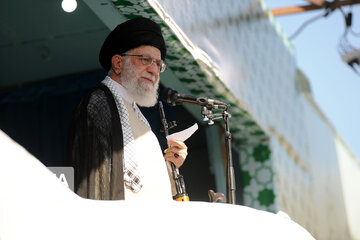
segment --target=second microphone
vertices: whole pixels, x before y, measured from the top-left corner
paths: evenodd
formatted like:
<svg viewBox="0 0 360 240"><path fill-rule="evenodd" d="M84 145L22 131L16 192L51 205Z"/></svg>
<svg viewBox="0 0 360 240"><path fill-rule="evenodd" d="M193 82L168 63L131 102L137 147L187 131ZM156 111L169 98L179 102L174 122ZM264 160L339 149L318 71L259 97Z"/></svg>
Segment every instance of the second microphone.
<svg viewBox="0 0 360 240"><path fill-rule="evenodd" d="M162 96L162 100L168 104L173 106L185 103L202 106L210 107L216 109L227 109L229 105L221 101L208 98L204 97L198 97L190 95L181 94L174 90L170 88L165 88L163 91Z"/></svg>

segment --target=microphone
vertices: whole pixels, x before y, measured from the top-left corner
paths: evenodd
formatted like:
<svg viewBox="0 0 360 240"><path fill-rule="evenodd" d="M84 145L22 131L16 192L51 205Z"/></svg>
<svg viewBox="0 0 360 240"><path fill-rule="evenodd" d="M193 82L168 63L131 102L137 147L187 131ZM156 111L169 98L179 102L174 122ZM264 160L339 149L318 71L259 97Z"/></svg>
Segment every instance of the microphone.
<svg viewBox="0 0 360 240"><path fill-rule="evenodd" d="M162 96L162 100L168 104L173 106L185 103L202 106L210 107L216 109L227 109L229 105L223 102L216 100L203 97L198 97L190 95L180 94L176 91L170 88L165 88L163 91Z"/></svg>

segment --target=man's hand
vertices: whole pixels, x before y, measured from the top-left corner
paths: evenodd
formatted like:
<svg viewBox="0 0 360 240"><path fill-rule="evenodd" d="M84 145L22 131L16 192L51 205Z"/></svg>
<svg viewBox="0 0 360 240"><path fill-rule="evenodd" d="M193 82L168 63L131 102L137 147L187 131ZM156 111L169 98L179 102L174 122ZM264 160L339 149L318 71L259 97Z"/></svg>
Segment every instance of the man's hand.
<svg viewBox="0 0 360 240"><path fill-rule="evenodd" d="M165 153L164 157L166 160L172 162L178 169L183 164L187 156L187 147L182 141L178 141L172 140L168 142L169 149L168 147L164 152Z"/></svg>

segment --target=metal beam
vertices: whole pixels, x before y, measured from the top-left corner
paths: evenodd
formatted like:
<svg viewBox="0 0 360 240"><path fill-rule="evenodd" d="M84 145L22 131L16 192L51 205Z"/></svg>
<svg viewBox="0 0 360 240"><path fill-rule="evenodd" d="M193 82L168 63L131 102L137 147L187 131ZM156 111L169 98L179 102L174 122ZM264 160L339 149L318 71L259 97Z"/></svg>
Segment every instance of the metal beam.
<svg viewBox="0 0 360 240"><path fill-rule="evenodd" d="M325 2L324 6L319 6L311 4L312 5L297 6L283 7L285 8L270 9L270 13L271 12L273 16L280 16L293 14L305 12L315 10L324 9L328 7L333 10L342 6L358 4L360 3L360 0L342 0L344 1Z"/></svg>
<svg viewBox="0 0 360 240"><path fill-rule="evenodd" d="M319 6L323 6L323 4L327 1L325 0L306 0L309 2L314 5Z"/></svg>

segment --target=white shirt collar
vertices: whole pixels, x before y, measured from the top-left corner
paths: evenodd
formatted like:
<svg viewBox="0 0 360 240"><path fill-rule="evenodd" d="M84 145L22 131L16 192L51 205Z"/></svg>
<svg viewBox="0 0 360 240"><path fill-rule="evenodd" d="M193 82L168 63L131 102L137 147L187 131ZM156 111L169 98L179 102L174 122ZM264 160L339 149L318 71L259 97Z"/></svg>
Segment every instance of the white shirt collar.
<svg viewBox="0 0 360 240"><path fill-rule="evenodd" d="M107 75L105 79L108 79L114 82L115 83L114 85L116 89L116 91L120 94L123 99L124 100L132 105L136 104L135 101L134 101L132 96L128 93L127 89L117 82L112 79L108 76Z"/></svg>

